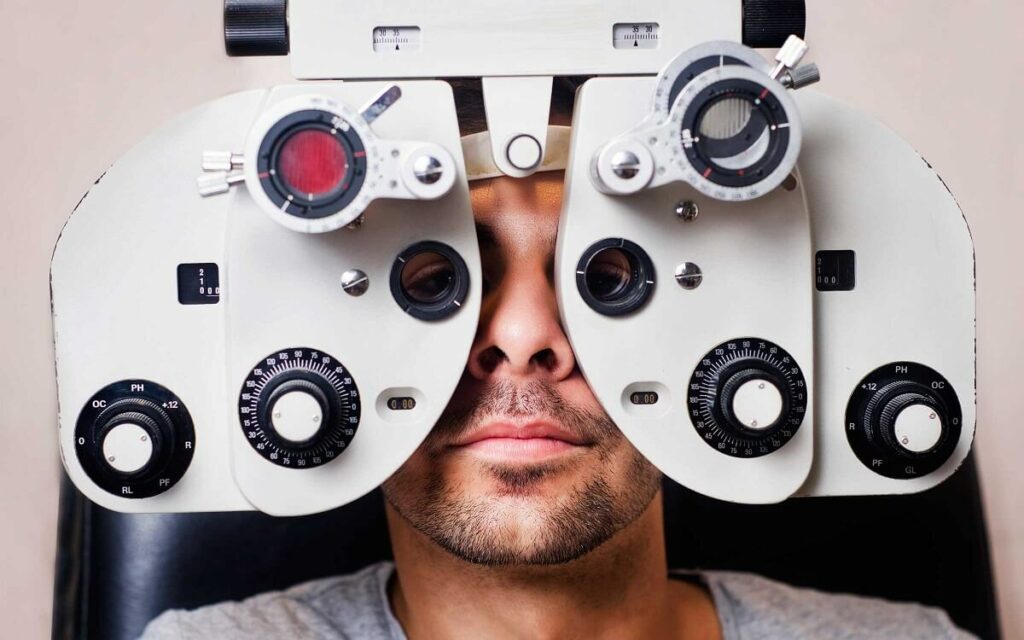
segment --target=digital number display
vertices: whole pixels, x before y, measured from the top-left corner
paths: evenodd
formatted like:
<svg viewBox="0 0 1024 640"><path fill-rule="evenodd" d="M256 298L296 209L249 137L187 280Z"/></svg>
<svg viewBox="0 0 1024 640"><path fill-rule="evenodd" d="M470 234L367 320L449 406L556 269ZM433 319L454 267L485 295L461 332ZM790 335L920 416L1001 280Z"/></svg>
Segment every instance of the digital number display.
<svg viewBox="0 0 1024 640"><path fill-rule="evenodd" d="M416 406L416 400L411 397L392 397L387 400L387 408L393 411L406 411L414 409Z"/></svg>
<svg viewBox="0 0 1024 640"><path fill-rule="evenodd" d="M656 392L650 391L644 391L640 392L633 392L630 397L630 402L634 405L642 406L643 405L655 405L659 400L659 396Z"/></svg>
<svg viewBox="0 0 1024 640"><path fill-rule="evenodd" d="M817 252L815 266L815 284L818 291L849 291L854 289L856 281L855 272L855 252L851 250L825 250Z"/></svg>
<svg viewBox="0 0 1024 640"><path fill-rule="evenodd" d="M215 304L219 302L220 290L218 265L214 263L193 263L191 264L179 264L177 268L177 290L179 304L186 305Z"/></svg>

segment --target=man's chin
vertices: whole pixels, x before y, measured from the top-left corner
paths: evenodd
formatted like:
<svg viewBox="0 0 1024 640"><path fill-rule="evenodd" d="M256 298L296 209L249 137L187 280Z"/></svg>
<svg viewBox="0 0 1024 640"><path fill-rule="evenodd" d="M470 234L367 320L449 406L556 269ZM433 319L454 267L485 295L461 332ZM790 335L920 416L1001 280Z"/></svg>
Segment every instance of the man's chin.
<svg viewBox="0 0 1024 640"><path fill-rule="evenodd" d="M527 459L484 456L473 454L461 454L453 457L445 467L445 484L450 488L457 487L476 500L485 501L506 497L517 498L537 498L542 504L555 505L565 496L575 493L597 478L591 477L600 461L591 459L589 448L572 446L570 451L564 451L552 456L542 456L535 460Z"/></svg>

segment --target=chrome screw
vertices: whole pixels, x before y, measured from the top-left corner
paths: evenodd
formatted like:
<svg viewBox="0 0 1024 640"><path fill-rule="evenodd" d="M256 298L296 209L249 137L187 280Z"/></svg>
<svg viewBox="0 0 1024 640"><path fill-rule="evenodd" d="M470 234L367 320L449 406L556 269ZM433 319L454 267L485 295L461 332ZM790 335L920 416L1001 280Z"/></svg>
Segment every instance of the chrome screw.
<svg viewBox="0 0 1024 640"><path fill-rule="evenodd" d="M443 169L439 160L433 156L425 155L417 158L414 163L413 167L414 175L422 184L429 185L439 181L443 173Z"/></svg>
<svg viewBox="0 0 1024 640"><path fill-rule="evenodd" d="M678 203L675 208L675 214L680 218L686 222L690 222L696 219L699 214L699 208L697 204L689 199Z"/></svg>
<svg viewBox="0 0 1024 640"><path fill-rule="evenodd" d="M697 288L702 282L703 277L702 272L699 266L693 263L687 262L683 262L675 269L675 277L678 284L683 288L689 290Z"/></svg>
<svg viewBox="0 0 1024 640"><path fill-rule="evenodd" d="M363 295L367 291L369 284L368 277L365 272L358 269L352 269L342 273L341 282L343 290L351 296L356 297Z"/></svg>
<svg viewBox="0 0 1024 640"><path fill-rule="evenodd" d="M612 169L616 176L622 179L630 179L634 177L638 174L640 166L640 161L636 154L629 151L619 151L611 158Z"/></svg>

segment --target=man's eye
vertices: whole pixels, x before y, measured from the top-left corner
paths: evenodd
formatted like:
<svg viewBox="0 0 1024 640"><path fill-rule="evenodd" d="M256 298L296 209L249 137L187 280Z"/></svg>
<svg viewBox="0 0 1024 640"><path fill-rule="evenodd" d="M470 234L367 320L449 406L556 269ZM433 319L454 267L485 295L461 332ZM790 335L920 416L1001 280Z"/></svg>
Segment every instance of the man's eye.
<svg viewBox="0 0 1024 640"><path fill-rule="evenodd" d="M455 282L455 273L454 268L450 261L443 256L430 252L425 252L415 256L407 263L402 271L402 286L406 294L414 301L428 304L439 300L449 293Z"/></svg>
<svg viewBox="0 0 1024 640"><path fill-rule="evenodd" d="M633 272L628 259L622 256L621 252L603 252L610 255L599 255L588 267L586 276L587 286L594 296L600 300L607 300L615 298L630 284L633 278Z"/></svg>

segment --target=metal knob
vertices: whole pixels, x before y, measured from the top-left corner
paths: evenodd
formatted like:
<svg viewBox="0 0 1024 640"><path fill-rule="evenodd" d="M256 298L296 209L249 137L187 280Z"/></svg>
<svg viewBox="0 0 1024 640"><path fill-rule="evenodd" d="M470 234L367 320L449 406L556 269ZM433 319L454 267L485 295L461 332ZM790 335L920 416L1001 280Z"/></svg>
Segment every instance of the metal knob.
<svg viewBox="0 0 1024 640"><path fill-rule="evenodd" d="M289 45L287 11L287 0L224 0L224 26L225 48L229 56L280 56L289 54Z"/></svg>
<svg viewBox="0 0 1024 640"><path fill-rule="evenodd" d="M818 82L822 78L817 64L811 64L803 65L785 72L779 79L784 86L790 89L798 89Z"/></svg>
<svg viewBox="0 0 1024 640"><path fill-rule="evenodd" d="M437 158L427 155L423 155L415 159L413 166L414 175L420 182L426 185L435 184L443 176L443 168L441 163Z"/></svg>
<svg viewBox="0 0 1024 640"><path fill-rule="evenodd" d="M618 151L613 157L611 161L612 169L616 176L622 179L630 179L634 177L638 174L640 167L640 160L637 155L629 151Z"/></svg>

